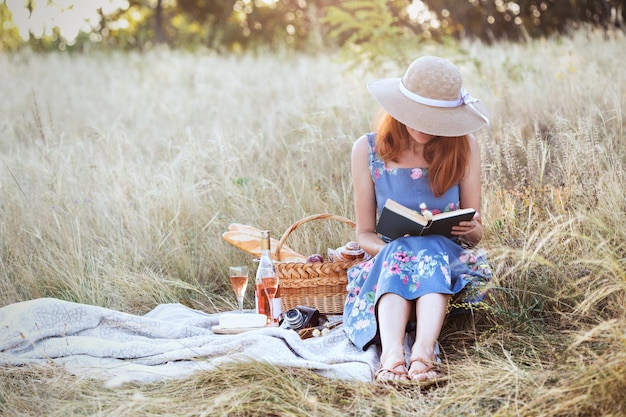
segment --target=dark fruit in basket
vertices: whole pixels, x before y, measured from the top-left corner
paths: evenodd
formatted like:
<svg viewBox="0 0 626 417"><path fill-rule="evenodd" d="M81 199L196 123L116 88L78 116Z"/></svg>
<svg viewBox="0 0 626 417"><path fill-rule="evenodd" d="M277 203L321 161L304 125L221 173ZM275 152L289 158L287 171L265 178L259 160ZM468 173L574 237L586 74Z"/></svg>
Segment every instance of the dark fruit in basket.
<svg viewBox="0 0 626 417"><path fill-rule="evenodd" d="M312 254L314 255L310 255L306 260L307 263L313 263L320 262L324 262L324 260L321 254Z"/></svg>

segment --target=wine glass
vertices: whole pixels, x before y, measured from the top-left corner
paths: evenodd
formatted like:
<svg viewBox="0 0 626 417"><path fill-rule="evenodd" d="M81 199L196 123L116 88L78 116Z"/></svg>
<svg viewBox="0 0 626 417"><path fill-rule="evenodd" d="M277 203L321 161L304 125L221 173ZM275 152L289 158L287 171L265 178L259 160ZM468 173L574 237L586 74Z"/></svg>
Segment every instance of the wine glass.
<svg viewBox="0 0 626 417"><path fill-rule="evenodd" d="M245 293L247 287L248 281L248 266L229 266L229 272L230 282L237 299L240 313L243 313L243 304Z"/></svg>
<svg viewBox="0 0 626 417"><path fill-rule="evenodd" d="M274 316L274 299L278 289L279 279L277 276L272 276L270 277L262 277L262 281L264 289L269 301L270 309L270 317L271 315L269 326L279 326Z"/></svg>

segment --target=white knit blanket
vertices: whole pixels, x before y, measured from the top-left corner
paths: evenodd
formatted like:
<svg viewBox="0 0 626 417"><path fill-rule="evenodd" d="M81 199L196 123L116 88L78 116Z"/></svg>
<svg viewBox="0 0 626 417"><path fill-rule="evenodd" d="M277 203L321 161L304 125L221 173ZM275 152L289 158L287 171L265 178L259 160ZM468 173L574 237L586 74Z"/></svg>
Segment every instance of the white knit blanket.
<svg viewBox="0 0 626 417"><path fill-rule="evenodd" d="M227 362L256 360L276 365L311 369L323 376L348 380L370 381L378 364L378 357L375 347L363 352L350 343L340 325L325 336L301 340L295 331L277 328L265 328L234 335L214 334L210 329L219 322L219 314L208 314L177 304L162 304L142 317L96 306L74 303L48 298L43 298L0 307L0 366L12 366L33 364L48 366L62 366L76 375L107 380L110 385L131 381L153 382L170 378L182 378L201 370L211 370Z"/></svg>

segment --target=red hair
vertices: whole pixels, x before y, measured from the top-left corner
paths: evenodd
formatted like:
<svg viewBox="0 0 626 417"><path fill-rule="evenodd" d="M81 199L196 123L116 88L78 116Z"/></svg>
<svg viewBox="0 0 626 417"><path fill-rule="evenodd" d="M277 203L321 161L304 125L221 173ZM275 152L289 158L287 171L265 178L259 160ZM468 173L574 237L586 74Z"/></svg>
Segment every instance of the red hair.
<svg viewBox="0 0 626 417"><path fill-rule="evenodd" d="M435 196L440 197L448 189L461 182L465 174L469 161L470 151L469 143L465 136L457 137L450 137L438 136L426 144L424 148L424 158L429 163L428 176L431 187ZM398 154L407 147L412 139L405 125L395 119L385 111L379 122L376 139L376 150L384 162L391 161L397 161Z"/></svg>

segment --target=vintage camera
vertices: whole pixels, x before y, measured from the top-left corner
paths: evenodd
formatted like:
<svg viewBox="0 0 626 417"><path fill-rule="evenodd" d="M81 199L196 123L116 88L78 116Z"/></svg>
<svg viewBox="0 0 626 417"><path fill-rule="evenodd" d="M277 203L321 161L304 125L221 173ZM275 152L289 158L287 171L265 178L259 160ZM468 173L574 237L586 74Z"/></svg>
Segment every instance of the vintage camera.
<svg viewBox="0 0 626 417"><path fill-rule="evenodd" d="M298 331L305 328L319 326L320 314L318 310L313 308L301 306L295 306L297 308L291 309L284 313L281 327Z"/></svg>

